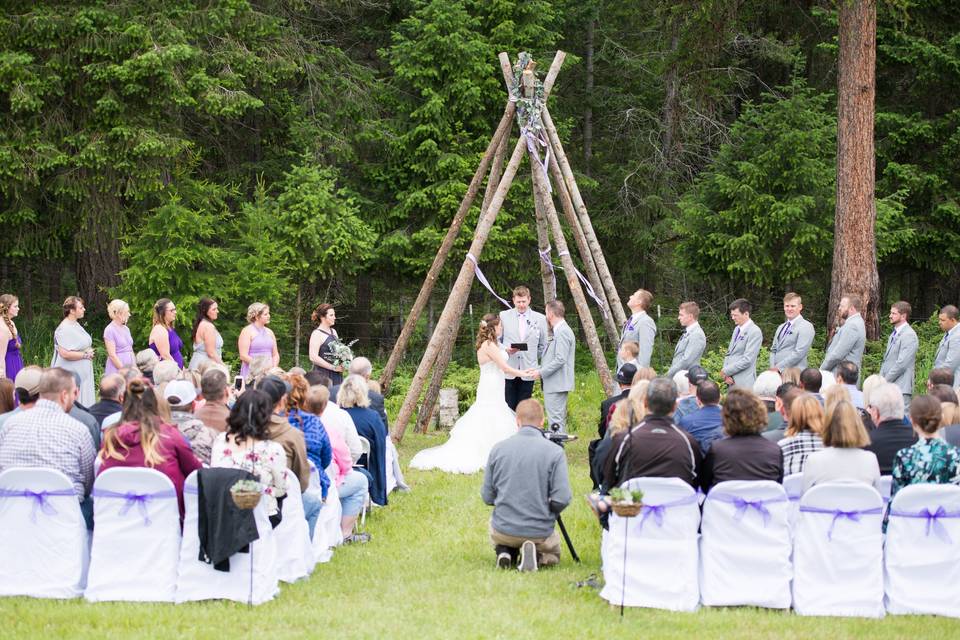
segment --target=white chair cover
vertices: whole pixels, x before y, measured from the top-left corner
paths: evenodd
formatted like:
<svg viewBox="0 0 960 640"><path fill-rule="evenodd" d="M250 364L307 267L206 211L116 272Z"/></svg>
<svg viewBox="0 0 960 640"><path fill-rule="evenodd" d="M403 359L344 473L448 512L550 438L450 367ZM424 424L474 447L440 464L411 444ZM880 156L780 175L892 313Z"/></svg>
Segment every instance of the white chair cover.
<svg viewBox="0 0 960 640"><path fill-rule="evenodd" d="M795 473L784 477L782 484L789 502L788 513L788 518L791 534L792 536L795 531L799 513L800 498L803 492L803 473Z"/></svg>
<svg viewBox="0 0 960 640"><path fill-rule="evenodd" d="M84 597L91 602L110 600L174 602L176 588L178 561L181 542L179 510L176 491L170 479L159 471L147 468L113 468L105 471L96 479L93 490L95 527L92 544L88 582Z"/></svg>
<svg viewBox="0 0 960 640"><path fill-rule="evenodd" d="M701 601L704 605L717 606L751 605L761 607L787 609L791 604L790 582L792 578L791 543L788 518L789 503L782 485L771 481L729 481L717 484L708 494L703 509L700 544L700 587Z"/></svg>
<svg viewBox="0 0 960 640"><path fill-rule="evenodd" d="M316 466L312 461L308 460L310 472L310 479L308 489L318 492L322 492L322 487L319 472Z"/></svg>
<svg viewBox="0 0 960 640"><path fill-rule="evenodd" d="M880 479L880 494L885 504L889 502L892 489L892 475L882 475Z"/></svg>
<svg viewBox="0 0 960 640"><path fill-rule="evenodd" d="M314 532L312 543L315 562L320 563L327 563L333 558L333 548L341 544L343 540L340 524L342 513L342 508L339 498L339 494L334 482L330 484L327 500L322 506Z"/></svg>
<svg viewBox="0 0 960 640"><path fill-rule="evenodd" d="M885 547L885 585L887 612L895 614L933 614L960 618L960 603L956 591L960 578L960 487L953 485L920 484L906 487L898 492L891 503Z"/></svg>
<svg viewBox="0 0 960 640"><path fill-rule="evenodd" d="M795 536L793 597L796 614L805 615L883 617L882 531L882 498L872 486L861 483L832 482L812 487L801 498L799 519Z"/></svg>
<svg viewBox="0 0 960 640"><path fill-rule="evenodd" d="M277 553L275 536L267 515L263 501L253 510L260 538L250 545L251 553L237 553L230 557L230 570L226 572L219 571L199 559L197 472L193 472L186 480L184 488L185 514L183 537L180 553L176 603L212 599L226 599L244 603L261 604L270 600L279 592L276 564Z"/></svg>
<svg viewBox="0 0 960 640"><path fill-rule="evenodd" d="M388 435L387 442L385 459L386 471L386 490L388 495L393 492L397 485L397 481L394 469L397 456L396 448L391 439Z"/></svg>
<svg viewBox="0 0 960 640"><path fill-rule="evenodd" d="M284 582L292 583L309 575L315 564L309 533L309 528L305 517L299 481L297 477L288 469L285 474L287 495L283 500L281 522L274 531L277 542L277 571L278 579Z"/></svg>
<svg viewBox="0 0 960 640"><path fill-rule="evenodd" d="M0 474L0 596L26 596L46 598L72 598L81 596L85 585L89 553L87 530L72 483L61 471L41 468L9 468Z"/></svg>
<svg viewBox="0 0 960 640"><path fill-rule="evenodd" d="M611 513L608 531L602 549L602 561L605 584L600 596L612 604L619 605L660 608L678 611L694 611L699 603L698 573L698 529L700 514L696 494L689 484L675 478L634 478L624 483L624 488L639 489L644 492L644 507L641 514L632 518L623 518Z"/></svg>

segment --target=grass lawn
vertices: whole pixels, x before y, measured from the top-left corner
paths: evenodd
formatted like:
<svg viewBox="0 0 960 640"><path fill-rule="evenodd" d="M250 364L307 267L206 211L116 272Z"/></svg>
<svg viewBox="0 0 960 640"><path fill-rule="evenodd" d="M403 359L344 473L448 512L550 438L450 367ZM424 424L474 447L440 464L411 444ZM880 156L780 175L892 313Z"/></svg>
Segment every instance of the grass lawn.
<svg viewBox="0 0 960 640"><path fill-rule="evenodd" d="M318 566L311 578L294 585L284 585L277 600L253 609L235 603L209 602L183 605L46 601L15 598L0 599L0 638L210 638L221 640L240 638L613 638L779 638L948 638L960 633L960 621L930 617L891 617L881 620L803 618L787 613L745 609L703 609L690 615L628 608L624 619L590 588L576 589L574 583L599 570L599 531L582 497L590 490L586 462L586 450L601 392L595 376L581 375L586 380L571 402L573 422L582 439L567 448L575 501L563 515L584 564L574 565L566 551L559 567L532 574L497 571L486 534L489 510L479 498L480 475L465 477L429 472L406 472L414 491L392 496L390 507L376 511L367 522L374 541L366 545L339 549L330 563ZM407 434L399 451L406 462L417 450L443 442L445 434Z"/></svg>

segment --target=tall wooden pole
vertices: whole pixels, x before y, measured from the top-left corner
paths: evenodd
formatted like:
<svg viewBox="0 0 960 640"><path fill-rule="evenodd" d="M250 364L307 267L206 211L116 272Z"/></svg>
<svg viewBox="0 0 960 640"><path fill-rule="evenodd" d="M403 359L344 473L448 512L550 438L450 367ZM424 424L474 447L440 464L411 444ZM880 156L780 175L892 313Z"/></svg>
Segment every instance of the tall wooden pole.
<svg viewBox="0 0 960 640"><path fill-rule="evenodd" d="M544 105L541 114L542 121L546 130L552 151L557 161L583 229L587 242L594 257L597 269L613 313L616 325L621 327L626 324L626 316L613 279L611 275L588 214L586 206L580 193L571 168L563 150L558 134L547 107Z"/></svg>
<svg viewBox="0 0 960 640"><path fill-rule="evenodd" d="M514 120L516 107L515 103L508 101L500 122L492 138L470 183L458 210L440 246L417 297L411 309L380 378L380 382L384 395L388 392L389 385L409 342L418 320L430 297L440 273L461 230L467 214L475 199L481 184L503 138L508 138Z"/></svg>
<svg viewBox="0 0 960 640"><path fill-rule="evenodd" d="M537 237L538 241L538 251L540 255L540 267L544 301L544 305L557 298L556 277L553 268L544 259L553 261L548 249L551 249L547 222L539 199L534 198Z"/></svg>

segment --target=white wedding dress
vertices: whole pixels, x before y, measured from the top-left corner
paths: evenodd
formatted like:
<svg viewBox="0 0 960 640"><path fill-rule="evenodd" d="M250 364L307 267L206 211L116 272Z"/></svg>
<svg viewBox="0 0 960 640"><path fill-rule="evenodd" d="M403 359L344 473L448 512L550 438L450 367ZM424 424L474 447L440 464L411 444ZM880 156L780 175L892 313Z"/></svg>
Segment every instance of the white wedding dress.
<svg viewBox="0 0 960 640"><path fill-rule="evenodd" d="M504 374L495 361L491 361L480 366L480 373L475 402L457 421L450 433L449 439L444 445L419 451L410 462L410 468L423 470L436 469L452 473L474 473L484 468L493 445L517 433L515 413L506 404L504 394Z"/></svg>

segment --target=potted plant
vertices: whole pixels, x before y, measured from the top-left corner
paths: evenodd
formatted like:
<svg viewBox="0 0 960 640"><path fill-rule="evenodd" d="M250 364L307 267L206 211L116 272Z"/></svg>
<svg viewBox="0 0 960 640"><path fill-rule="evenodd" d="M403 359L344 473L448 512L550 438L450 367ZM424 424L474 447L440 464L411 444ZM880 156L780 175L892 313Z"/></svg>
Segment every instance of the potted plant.
<svg viewBox="0 0 960 640"><path fill-rule="evenodd" d="M259 481L246 479L237 481L230 489L232 499L238 508L248 510L255 508L259 502L261 497L261 486Z"/></svg>
<svg viewBox="0 0 960 640"><path fill-rule="evenodd" d="M609 493L609 503L614 513L622 517L633 517L639 514L642 508L643 492L640 490L632 490L620 488L614 488Z"/></svg>

